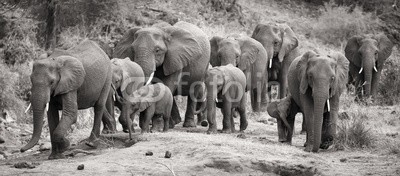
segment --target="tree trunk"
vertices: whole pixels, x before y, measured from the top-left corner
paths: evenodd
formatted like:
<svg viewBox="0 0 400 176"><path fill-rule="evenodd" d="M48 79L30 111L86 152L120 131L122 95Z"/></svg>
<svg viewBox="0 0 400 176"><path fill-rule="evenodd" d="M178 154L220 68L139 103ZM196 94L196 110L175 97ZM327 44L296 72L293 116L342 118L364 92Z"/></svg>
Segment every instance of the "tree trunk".
<svg viewBox="0 0 400 176"><path fill-rule="evenodd" d="M57 0L47 0L47 7L46 32L46 40L45 49L48 50L53 50L55 47L57 42L56 37L56 23L57 7Z"/></svg>

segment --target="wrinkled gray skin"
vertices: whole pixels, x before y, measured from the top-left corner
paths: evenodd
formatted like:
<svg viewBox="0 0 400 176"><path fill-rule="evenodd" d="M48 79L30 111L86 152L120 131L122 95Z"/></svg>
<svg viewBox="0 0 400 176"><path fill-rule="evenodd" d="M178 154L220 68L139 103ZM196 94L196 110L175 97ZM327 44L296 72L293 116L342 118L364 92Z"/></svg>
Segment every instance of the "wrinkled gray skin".
<svg viewBox="0 0 400 176"><path fill-rule="evenodd" d="M134 28L128 31L123 38L117 45L114 51L114 57L119 58L129 57L141 66L147 78L155 70L154 79L160 80L169 87L173 95L189 96L190 87L194 82L203 81L206 70L209 62L210 52L210 47L207 36L203 31L196 26L186 22L181 21L171 26L166 24L143 28ZM195 127L194 114L194 108L195 104L191 98L187 98L187 107L183 127ZM173 102L171 127L182 121L175 100Z"/></svg>
<svg viewBox="0 0 400 176"><path fill-rule="evenodd" d="M289 68L288 81L289 83L288 88L293 100L303 114L307 127L307 138L305 151L317 152L320 147L324 149L328 148L331 144L336 135L336 124L339 107L339 98L344 88L347 81L348 71L348 61L341 53L334 53L331 55L323 55L317 54L312 51L309 51L304 54L293 61ZM328 113L328 101L329 100L330 110Z"/></svg>
<svg viewBox="0 0 400 176"><path fill-rule="evenodd" d="M280 83L279 98L285 97L287 93L287 87L288 83L287 79L288 69L293 60L301 54L298 48L298 40L296 36L290 27L284 24L274 24L258 24L252 34L252 38L260 42L263 46L268 54L268 64L267 68L268 74L268 82L275 81Z"/></svg>
<svg viewBox="0 0 400 176"><path fill-rule="evenodd" d="M112 83L115 89L114 91L112 88L112 95L116 90L117 95L113 95L114 97L118 96L123 98L127 98L128 96L132 96L133 92L135 91L144 85L144 74L142 68L136 63L132 61L128 58L122 59L115 58L111 60L113 73L112 76ZM121 113L118 119L122 126L124 132L128 132L128 125L126 119L128 117L124 117L124 114ZM105 128L109 125L114 127L114 124L107 124L103 122L104 126L103 133L108 133L116 131L110 130L116 128ZM122 111L123 105L118 101L114 101L115 105ZM113 119L112 115L114 113L113 111L106 115L111 115L107 118ZM134 117L129 117L132 119Z"/></svg>
<svg viewBox="0 0 400 176"><path fill-rule="evenodd" d="M69 148L69 140L65 137L72 124L76 122L78 109L86 109L92 107L94 108L94 123L92 131L87 143L89 146L96 146L96 141L100 134L100 127L104 109L111 87L111 78L112 74L111 67L111 62L106 54L94 41L86 40L76 46L68 50L56 50L48 57L34 62L31 77L32 86L31 91L32 92L31 101L33 113L33 124L34 126L32 138L21 150L21 153L33 147L39 140L43 125L43 118L45 111L46 104L49 104L47 113L52 149L49 159L57 159L66 157L62 153ZM62 114L61 119L59 119L59 110L62 110Z"/></svg>
<svg viewBox="0 0 400 176"><path fill-rule="evenodd" d="M245 36L233 36L225 38L214 36L210 41L211 49L210 64L215 67L216 66L231 64L238 67L245 73L247 80L246 87L246 91L250 89L251 105L254 112L261 112L261 103L267 103L267 98L266 91L267 85L266 80L268 76L266 70L268 60L267 59L267 53L261 44L257 41L249 37Z"/></svg>
<svg viewBox="0 0 400 176"><path fill-rule="evenodd" d="M207 110L207 118L209 125L208 133L217 133L216 112L216 107L221 108L223 116L223 124L222 133L228 133L235 132L234 122L233 117L233 111L236 107L240 115L240 131L244 131L247 127L248 124L246 116L246 97L245 93L246 83L246 78L244 73L238 68L230 64L227 65L216 67L209 69L206 75L205 83L207 91L207 95L206 102L196 113L206 108ZM215 100L218 99L218 102Z"/></svg>
<svg viewBox="0 0 400 176"><path fill-rule="evenodd" d="M350 38L345 48L345 55L349 62L349 83L353 84L356 88L362 90L357 90L357 94L358 98L367 98L371 96L373 99L377 92L380 78L383 68L385 62L387 58L391 55L393 44L384 34L377 34L379 35L374 35L354 36Z"/></svg>
<svg viewBox="0 0 400 176"><path fill-rule="evenodd" d="M191 97L195 97L194 101L196 105L195 106L195 115L197 115L197 125L200 125L204 127L208 126L207 118L206 117L207 113L207 109L204 108L200 113L199 109L200 110L199 108L203 105L201 104L206 103L206 99L207 93L206 87L204 82L199 82L199 84L194 85L193 92L194 95Z"/></svg>
<svg viewBox="0 0 400 176"><path fill-rule="evenodd" d="M267 111L270 116L275 118L277 119L278 139L279 142L291 144L292 140L293 133L295 120L295 117L298 112L300 112L298 107L295 103L290 94L288 96L282 99L269 103L267 107Z"/></svg>
<svg viewBox="0 0 400 176"><path fill-rule="evenodd" d="M127 99L123 98L121 102L123 111L122 110L123 117L131 117L132 119L126 119L128 122L128 126L132 126L132 122L135 113L140 113L139 120L139 125L141 129L141 133L146 133L150 132L149 125L153 117L163 117L163 131L166 132L169 128L169 121L171 116L171 112L173 101L173 96L168 87L161 83L157 83L141 87L130 96ZM158 129L153 122L152 132L154 130L158 130ZM133 127L129 132L131 137L131 131L134 131Z"/></svg>

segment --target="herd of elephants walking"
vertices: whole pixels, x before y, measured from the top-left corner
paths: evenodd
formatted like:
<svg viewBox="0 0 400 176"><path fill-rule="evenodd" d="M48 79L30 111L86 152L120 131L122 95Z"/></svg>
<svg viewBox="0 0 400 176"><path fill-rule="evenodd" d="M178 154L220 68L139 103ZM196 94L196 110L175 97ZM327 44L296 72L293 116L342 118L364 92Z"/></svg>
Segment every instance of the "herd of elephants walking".
<svg viewBox="0 0 400 176"><path fill-rule="evenodd" d="M252 112L268 111L269 115L277 119L279 141L291 144L295 115L300 111L303 115L303 130L306 134L305 151L316 152L321 148L326 149L331 145L336 133L336 123L338 116L340 96L348 84L353 84L357 91L357 98L374 98L385 60L391 55L393 44L384 34L355 36L349 39L343 54L336 52L325 53L316 49L300 53L299 40L291 28L285 24L258 24L251 37L242 35L230 34L226 36L207 36L198 26L181 21L173 25L165 23L156 24L150 27L129 29L113 49L112 53L104 52L109 50L88 39L67 50L55 50L50 54L44 54L34 62L31 77L32 86L31 107L33 114L33 134L31 140L21 149L22 153L37 144L43 127L43 120L46 110L51 142L51 152L49 159L64 158L63 152L69 148L70 144L66 135L72 124L77 121L77 112L81 109L94 108L94 125L86 144L92 147L98 146L100 133L116 133L116 121L114 117L114 105L122 111L118 119L125 132L134 132L132 122L135 114L139 114L139 125L142 133L153 131L166 131L182 121L174 95L188 96L182 127L208 126L208 133L217 133L216 108L220 108L223 115L222 132L228 133L235 132L234 116L240 115L240 131L244 132L249 124L246 117L246 92L250 93ZM279 86L275 89L278 99L271 102L272 83ZM60 119L59 110L63 113ZM101 122L104 128L101 132Z"/></svg>

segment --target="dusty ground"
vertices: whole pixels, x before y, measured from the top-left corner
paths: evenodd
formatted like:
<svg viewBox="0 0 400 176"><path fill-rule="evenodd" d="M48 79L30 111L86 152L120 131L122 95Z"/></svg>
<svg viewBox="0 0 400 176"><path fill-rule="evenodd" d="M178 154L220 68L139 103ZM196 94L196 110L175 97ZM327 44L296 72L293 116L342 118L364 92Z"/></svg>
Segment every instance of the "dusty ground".
<svg viewBox="0 0 400 176"><path fill-rule="evenodd" d="M400 175L400 154L395 152L389 152L382 148L353 150L349 149L338 151L333 149L323 150L319 153L305 153L302 146L305 140L305 135L299 134L301 122L301 118L296 119L296 133L292 146L277 143L277 136L276 123L265 113L258 114L248 113L250 121L249 127L243 135L238 133L232 134L206 134L207 127L183 128L180 125L166 133L136 134L134 135L140 141L131 147L124 147L124 142L128 136L122 133L104 136L104 142L112 145L101 149L91 150L78 141L89 135L89 130L76 130L69 135L74 145L66 154L76 152L74 156L59 160L47 160L50 150L39 152L37 146L32 150L22 154L16 151L22 146L16 142L0 144L1 150L7 154L5 159L0 160L0 175L145 175L275 175ZM382 123L372 123L373 131L376 136L381 136L377 141L386 141L383 139L389 138L400 144L398 135L387 137L388 131L394 132L399 131L399 124L400 120L397 114L399 107L370 107L367 111L372 113L377 112L385 119ZM15 163L25 162L36 166L32 169L15 169ZM172 158L164 158L166 151L171 151ZM79 164L84 164L84 170L76 170ZM398 119L389 123L390 125L385 125L389 119ZM153 156L146 156L145 152L153 152ZM84 153L76 149L83 149ZM46 137L40 141L46 141ZM220 129L222 124L218 124Z"/></svg>

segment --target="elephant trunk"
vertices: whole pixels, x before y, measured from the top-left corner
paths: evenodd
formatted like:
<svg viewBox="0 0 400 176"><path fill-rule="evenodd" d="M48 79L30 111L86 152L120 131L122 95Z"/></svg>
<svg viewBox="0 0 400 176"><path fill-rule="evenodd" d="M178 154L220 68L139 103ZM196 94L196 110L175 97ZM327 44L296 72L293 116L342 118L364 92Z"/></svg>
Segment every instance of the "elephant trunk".
<svg viewBox="0 0 400 176"><path fill-rule="evenodd" d="M135 55L134 60L138 65L140 65L143 70L145 78L145 83L150 82L152 78L152 75L154 75L154 71L155 71L157 66L159 66L160 65L156 65L155 59L155 55L147 50L146 48L138 48L136 53L135 51Z"/></svg>
<svg viewBox="0 0 400 176"><path fill-rule="evenodd" d="M33 87L32 92L32 94L31 101L33 113L33 128L34 126L32 137L29 142L25 146L20 149L21 152L24 152L29 149L36 145L40 137L42 130L43 126L43 122L44 112L49 101L49 98L50 92L49 88L40 88L34 89Z"/></svg>
<svg viewBox="0 0 400 176"><path fill-rule="evenodd" d="M319 86L319 88L314 89L313 92L314 107L312 132L309 134L313 135L309 137L314 141L311 143L313 146L312 151L317 153L321 143L321 137L323 120L323 116L325 104L326 103L329 96L329 87L328 87L324 85L323 86Z"/></svg>
<svg viewBox="0 0 400 176"><path fill-rule="evenodd" d="M362 84L363 88L364 87L366 97L367 96L369 96L371 92L372 78L373 71L374 65L373 59L372 58L372 62L363 62L364 81Z"/></svg>
<svg viewBox="0 0 400 176"><path fill-rule="evenodd" d="M215 101L217 97L217 88L212 85L208 85L207 88L207 98L206 102L207 114L207 118L209 125L210 130L212 128L216 129L216 122L215 118L216 114L216 103Z"/></svg>

